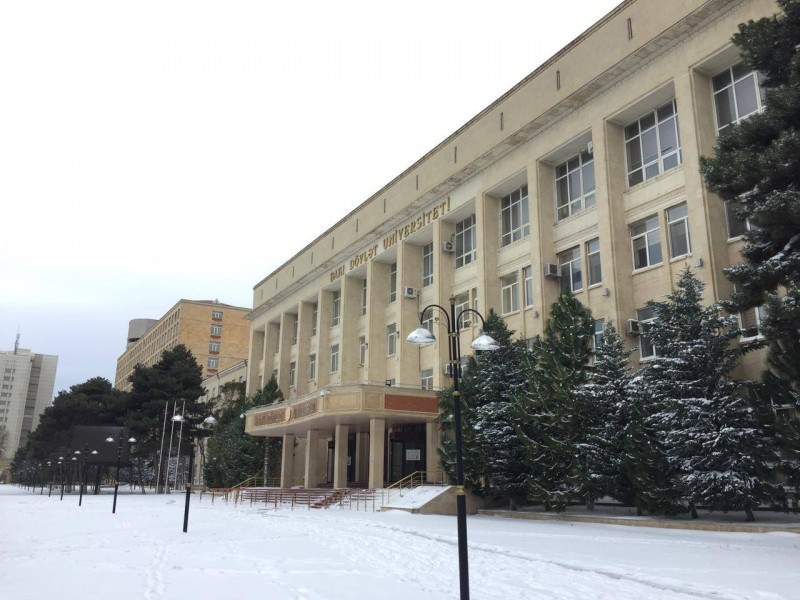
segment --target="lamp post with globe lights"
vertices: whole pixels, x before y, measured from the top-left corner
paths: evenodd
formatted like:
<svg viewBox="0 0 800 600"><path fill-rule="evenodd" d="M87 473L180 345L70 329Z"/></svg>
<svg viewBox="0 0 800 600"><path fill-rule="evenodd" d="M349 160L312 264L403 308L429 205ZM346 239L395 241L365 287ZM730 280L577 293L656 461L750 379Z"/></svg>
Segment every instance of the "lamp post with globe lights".
<svg viewBox="0 0 800 600"><path fill-rule="evenodd" d="M461 364L461 353L460 342L462 317L467 314L475 314L485 328L485 319L476 309L467 308L456 314L455 299L451 297L449 311L440 305L432 304L425 307L420 314L420 327L411 332L407 338L407 342L421 346L430 345L436 342L436 338L432 331L422 326L427 312L436 309L444 316L448 337L448 353L453 381L453 412L455 428L456 478L456 498L460 593L460 600L469 600L469 579L466 510L466 498L464 486L462 439L461 406L459 387L459 380ZM499 348L498 342L485 333L481 333L471 344L472 349L480 351L491 351Z"/></svg>
<svg viewBox="0 0 800 600"><path fill-rule="evenodd" d="M212 426L218 422L213 416L208 416L199 424L181 414L172 417L173 422L189 425L190 431L190 446L189 473L186 481L185 504L183 527L184 534L188 531L188 522L190 503L190 496L192 489L195 448L195 437L192 425L201 425Z"/></svg>
<svg viewBox="0 0 800 600"><path fill-rule="evenodd" d="M123 442L125 441L124 430L120 429L117 438L110 436L104 440L108 443L112 443L116 440L118 442L116 468L115 475L114 496L113 501L112 514L115 514L116 510L118 491L119 475ZM136 443L137 440L133 437L129 437L126 441L130 444Z"/></svg>
<svg viewBox="0 0 800 600"><path fill-rule="evenodd" d="M76 460L77 458L82 456L83 474L79 482L80 489L79 498L79 506L82 506L82 498L86 482L87 462L89 455L96 455L98 454L97 450L92 450L90 451L88 446L86 446L82 454L80 450L77 450L73 453L77 456L72 459ZM79 469L80 471L80 464Z"/></svg>

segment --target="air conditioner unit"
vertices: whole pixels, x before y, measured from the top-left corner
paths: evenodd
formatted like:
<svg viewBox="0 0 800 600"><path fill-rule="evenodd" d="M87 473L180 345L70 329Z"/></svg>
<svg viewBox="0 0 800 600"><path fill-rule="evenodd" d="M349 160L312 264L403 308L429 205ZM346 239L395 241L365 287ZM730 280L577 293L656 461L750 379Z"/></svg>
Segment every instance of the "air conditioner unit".
<svg viewBox="0 0 800 600"><path fill-rule="evenodd" d="M418 294L418 290L416 288L408 286L403 286L403 294L404 298L412 299L417 298Z"/></svg>
<svg viewBox="0 0 800 600"><path fill-rule="evenodd" d="M455 246L453 242L451 241L445 241L443 242L442 243L442 251L447 253L451 253L455 252Z"/></svg>
<svg viewBox="0 0 800 600"><path fill-rule="evenodd" d="M626 333L629 335L639 335L641 332L640 324L638 320L632 319L628 319L626 327Z"/></svg>
<svg viewBox="0 0 800 600"><path fill-rule="evenodd" d="M560 269L559 265L554 264L550 263L544 263L543 268L543 273L544 277L549 278L560 278Z"/></svg>
<svg viewBox="0 0 800 600"><path fill-rule="evenodd" d="M443 370L444 374L448 376L452 376L453 374L453 364L451 363L445 363L444 366Z"/></svg>

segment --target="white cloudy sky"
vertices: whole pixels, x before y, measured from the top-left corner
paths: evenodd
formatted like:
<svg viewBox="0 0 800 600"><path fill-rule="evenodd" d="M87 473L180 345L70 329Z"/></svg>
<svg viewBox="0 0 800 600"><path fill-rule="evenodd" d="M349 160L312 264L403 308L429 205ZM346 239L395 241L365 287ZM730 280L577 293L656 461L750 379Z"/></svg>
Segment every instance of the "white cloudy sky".
<svg viewBox="0 0 800 600"><path fill-rule="evenodd" d="M162 316L179 298L210 299L250 307L253 285L471 118L618 4L618 0L519 1L415 0L393 3L344 1L266 2L262 0L3 0L0 4L0 202L0 349L11 349L18 330L22 347L59 356L56 391L98 375L112 379L131 318Z"/></svg>

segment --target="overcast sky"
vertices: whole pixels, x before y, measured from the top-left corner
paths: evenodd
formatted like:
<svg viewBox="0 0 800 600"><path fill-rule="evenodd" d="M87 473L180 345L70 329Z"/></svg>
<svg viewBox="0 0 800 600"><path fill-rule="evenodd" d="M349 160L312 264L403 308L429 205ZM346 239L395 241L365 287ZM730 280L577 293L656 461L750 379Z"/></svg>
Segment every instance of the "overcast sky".
<svg viewBox="0 0 800 600"><path fill-rule="evenodd" d="M123 351L130 318L159 318L180 299L212 299L249 308L255 284L470 119L617 5L619 0L497 1L409 0L398 3L330 1L282 2L235 0L1 0L0 7L0 219L3 252L0 258L0 349L11 350L18 330L21 347L59 356L56 392L97 375L113 380L117 358Z"/></svg>

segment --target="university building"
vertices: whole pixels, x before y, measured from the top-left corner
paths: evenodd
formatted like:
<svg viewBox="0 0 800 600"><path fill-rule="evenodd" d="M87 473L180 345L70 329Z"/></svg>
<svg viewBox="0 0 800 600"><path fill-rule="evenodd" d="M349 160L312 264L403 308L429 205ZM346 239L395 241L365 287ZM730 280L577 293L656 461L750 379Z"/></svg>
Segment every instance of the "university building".
<svg viewBox="0 0 800 600"><path fill-rule="evenodd" d="M180 344L186 345L203 369L203 378L209 378L244 360L248 353L250 323L245 319L250 309L233 306L210 300L196 301L181 299L159 319L135 319L130 321L125 352L118 358L115 379L115 388L129 392L132 386L128 380L136 365L151 366L159 361L163 352Z"/></svg>
<svg viewBox="0 0 800 600"><path fill-rule="evenodd" d="M719 131L761 110L764 98L759 75L746 69L730 40L739 23L774 14L779 9L773 0L627 0L254 287L247 380L250 394L274 374L288 401L248 411L246 429L249 434L283 438L282 485L382 486L417 470L437 478L439 434L436 390L450 385L446 330L438 313L426 314L425 324L440 341L423 349L405 342L425 305L435 304L498 311L518 336L529 339L542 332L552 303L567 289L592 310L600 336L603 322L613 322L635 351L633 367L658 355L658 349L638 335L654 315L644 306L672 291L680 272L689 265L705 283L706 302L728 297L732 289L722 270L738 261L744 224L705 187L698 168L699 157L711 154ZM758 337L759 310L741 315L743 343ZM461 345L466 354L481 325L472 317L462 322ZM750 355L740 374L757 378L764 355Z"/></svg>
<svg viewBox="0 0 800 600"><path fill-rule="evenodd" d="M0 481L7 480L11 460L19 448L25 446L28 436L38 425L42 412L52 404L58 356L33 353L31 350L19 348L17 342L13 351L0 351L0 425L0 434L5 438L0 446Z"/></svg>

